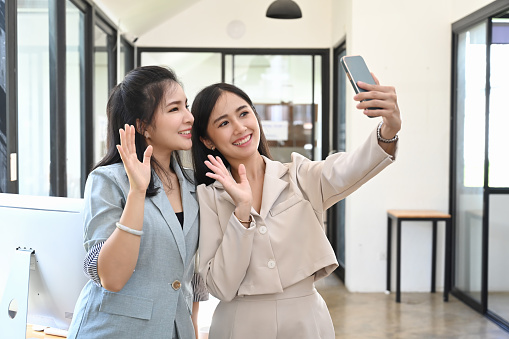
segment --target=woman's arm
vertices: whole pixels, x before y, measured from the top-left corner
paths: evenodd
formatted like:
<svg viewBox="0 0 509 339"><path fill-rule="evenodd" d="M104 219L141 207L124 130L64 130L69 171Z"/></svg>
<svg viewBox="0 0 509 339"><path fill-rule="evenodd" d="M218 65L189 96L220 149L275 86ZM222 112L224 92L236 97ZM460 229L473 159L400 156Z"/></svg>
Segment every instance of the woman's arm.
<svg viewBox="0 0 509 339"><path fill-rule="evenodd" d="M199 252L200 258L199 271L206 284L208 291L217 298L224 301L230 301L235 297L244 278L249 265L253 243L255 226L255 221L251 222L246 229L232 213L224 227L224 234L220 222L218 213L215 209L217 201L213 189L204 185L200 185L197 190L200 207L200 231Z"/></svg>
<svg viewBox="0 0 509 339"><path fill-rule="evenodd" d="M145 152L143 162L140 162L137 158L135 146L135 130L133 126L126 125L124 130L120 130L121 145L116 145L121 157L126 171L129 178L130 188L122 214L118 222L129 229L136 231L142 231L144 215L145 196L151 174L150 163L150 159L152 152L152 148L150 145ZM138 235L116 228L103 245L99 254L97 265L98 273L103 287L108 290L115 292L120 291L130 278L135 268L137 262L142 235Z"/></svg>
<svg viewBox="0 0 509 339"><path fill-rule="evenodd" d="M102 286L106 289L113 292L117 292L121 290L130 278L135 268L137 262L141 240L141 236L135 235L121 230L117 228L105 242L100 251L97 264L98 273ZM121 224L132 229L141 231L143 227L144 204L145 193L129 192L125 207L119 222Z"/></svg>
<svg viewBox="0 0 509 339"><path fill-rule="evenodd" d="M199 337L198 317L199 306L199 302L193 302L192 311L192 318L193 326L195 331L195 335L196 339L200 338Z"/></svg>
<svg viewBox="0 0 509 339"><path fill-rule="evenodd" d="M323 211L349 195L377 174L384 168L393 162L397 149L397 142L385 142L377 138L377 131L373 131L362 145L353 151L336 153L330 156L326 160L319 162L314 162L297 155L292 156L292 162L294 179L303 190L316 211ZM358 86L368 91L357 94L354 98L358 103L356 108L363 109L365 115L373 117L381 117L383 122L380 129L380 137L387 140L394 138L401 127L401 119L394 87L379 85L378 79L373 75L376 85L367 84L359 81ZM371 107L378 107L382 109L371 110Z"/></svg>
<svg viewBox="0 0 509 339"><path fill-rule="evenodd" d="M359 101L356 108L364 110L364 114L371 117L381 117L383 123L380 130L380 135L383 139L388 140L393 139L397 134L401 128L401 120L400 113L397 101L397 97L395 88L391 86L381 86L379 81L373 73L372 75L377 85L372 85L358 81L358 86L368 91L366 92L361 92L354 96L354 100ZM396 146L396 142L386 142L379 140L379 146L387 153L395 157ZM380 109L368 109L371 107L377 107Z"/></svg>
<svg viewBox="0 0 509 339"><path fill-rule="evenodd" d="M324 211L339 201L351 194L393 162L393 157L385 152L378 144L376 132L374 129L370 134L364 143L352 151L348 152L339 152L331 155L322 161L312 161L303 156L296 153L292 154L292 164L290 170L290 174L303 192L312 205L315 211Z"/></svg>

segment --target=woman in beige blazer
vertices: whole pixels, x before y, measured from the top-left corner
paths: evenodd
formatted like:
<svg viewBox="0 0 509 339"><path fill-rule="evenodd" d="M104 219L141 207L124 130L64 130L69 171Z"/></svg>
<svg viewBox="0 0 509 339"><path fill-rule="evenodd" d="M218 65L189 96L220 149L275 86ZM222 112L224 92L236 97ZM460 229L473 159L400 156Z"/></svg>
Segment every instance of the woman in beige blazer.
<svg viewBox="0 0 509 339"><path fill-rule="evenodd" d="M354 191L394 161L397 133L402 125L394 88L359 83L367 92L356 95L357 107L369 116L382 117L382 122L361 147L351 153L337 153L322 161L312 161L295 152L290 163L272 161L257 113L249 97L241 90L229 84L214 84L201 91L195 99L192 109L195 120L193 127L193 154L201 223L199 246L200 261L199 270L211 294L221 300L215 311L209 335L210 339L335 338L334 330L327 306L314 287L314 281L327 276L338 266L335 254L324 232L323 215L325 210ZM380 110L367 110L378 106Z"/></svg>

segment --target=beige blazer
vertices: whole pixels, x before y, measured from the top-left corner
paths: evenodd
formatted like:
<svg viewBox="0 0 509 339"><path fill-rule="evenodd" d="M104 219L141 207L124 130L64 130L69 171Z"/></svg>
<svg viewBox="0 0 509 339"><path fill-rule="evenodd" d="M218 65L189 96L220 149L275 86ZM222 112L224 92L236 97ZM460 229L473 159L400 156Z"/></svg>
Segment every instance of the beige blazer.
<svg viewBox="0 0 509 339"><path fill-rule="evenodd" d="M280 293L286 288L314 274L316 280L328 276L338 265L335 254L324 232L323 214L326 209L353 192L387 166L393 162L393 157L385 153L378 143L375 130L363 145L353 152L336 153L321 161L312 161L297 153L292 153L292 162L284 164L264 157L266 168L260 214L251 209L253 221L247 230L233 214L235 206L231 198L218 181L208 186L202 184L196 188L200 207L200 232L199 245L200 265L199 270L211 294L223 301L231 301L235 296Z"/></svg>

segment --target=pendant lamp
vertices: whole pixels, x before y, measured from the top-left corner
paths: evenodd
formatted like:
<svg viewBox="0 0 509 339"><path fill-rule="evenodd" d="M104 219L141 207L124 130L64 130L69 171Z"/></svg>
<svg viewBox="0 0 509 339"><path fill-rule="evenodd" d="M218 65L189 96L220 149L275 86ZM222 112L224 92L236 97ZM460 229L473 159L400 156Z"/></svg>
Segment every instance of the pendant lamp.
<svg viewBox="0 0 509 339"><path fill-rule="evenodd" d="M266 12L266 16L270 18L281 19L297 19L302 17L302 13L300 8L297 3L291 0L275 0L269 7Z"/></svg>

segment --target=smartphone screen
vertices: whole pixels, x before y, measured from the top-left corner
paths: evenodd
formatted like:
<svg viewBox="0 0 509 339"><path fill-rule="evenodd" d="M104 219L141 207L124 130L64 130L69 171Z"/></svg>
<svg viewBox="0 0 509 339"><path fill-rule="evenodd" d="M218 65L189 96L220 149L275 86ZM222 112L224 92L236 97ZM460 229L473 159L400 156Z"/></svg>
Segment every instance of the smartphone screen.
<svg viewBox="0 0 509 339"><path fill-rule="evenodd" d="M344 69L349 80L353 87L356 94L360 92L365 92L367 91L357 86L357 82L360 81L370 84L376 84L364 60L359 54L355 56L343 56L340 61ZM370 107L371 110L377 109L381 109L377 107Z"/></svg>

